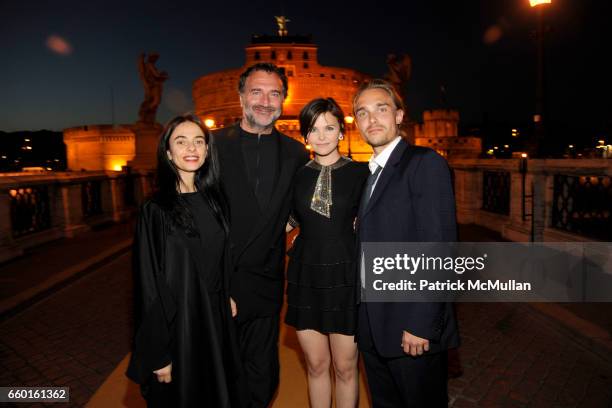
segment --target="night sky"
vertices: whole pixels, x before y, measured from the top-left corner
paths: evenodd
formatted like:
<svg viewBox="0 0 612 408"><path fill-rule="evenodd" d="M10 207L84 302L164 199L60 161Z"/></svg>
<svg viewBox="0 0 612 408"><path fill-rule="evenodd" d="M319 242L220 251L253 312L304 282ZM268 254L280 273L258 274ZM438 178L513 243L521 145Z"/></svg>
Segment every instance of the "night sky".
<svg viewBox="0 0 612 408"><path fill-rule="evenodd" d="M162 122L192 108L191 85L200 75L244 65L244 49L253 34L273 34L276 30L274 16L284 14L292 21L288 24L289 34L312 34L315 43L319 45L319 62L324 65L350 67L379 77L386 72L385 58L388 53L409 53L414 61L408 101L411 118L421 121L421 111L441 105L440 85L446 86L448 105L460 110L462 125L479 125L484 122L529 123L535 102L535 44L532 35L537 19L527 0L463 1L446 2L430 1L372 2L367 3L284 1L253 2L221 1L217 2L53 1L0 1L0 131L48 129L57 130L78 125L111 123L111 86L114 94L116 123L134 123L143 93L136 66L138 53L153 51L160 53L157 67L170 73L157 119ZM546 18L550 27L546 46L548 119L565 132L579 132L583 141L611 136L612 125L610 97L612 64L601 56L610 49L609 7L606 0L555 0L546 8Z"/></svg>

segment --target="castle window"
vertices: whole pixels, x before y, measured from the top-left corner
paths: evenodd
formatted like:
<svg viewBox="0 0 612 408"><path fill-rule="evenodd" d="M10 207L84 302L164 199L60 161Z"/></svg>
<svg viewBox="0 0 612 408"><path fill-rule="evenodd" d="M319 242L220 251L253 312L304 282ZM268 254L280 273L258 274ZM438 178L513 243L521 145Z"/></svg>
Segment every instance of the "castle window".
<svg viewBox="0 0 612 408"><path fill-rule="evenodd" d="M256 60L260 60L261 56L260 57L260 53L259 51L255 51L254 59Z"/></svg>
<svg viewBox="0 0 612 408"><path fill-rule="evenodd" d="M325 77L325 74L324 73L320 73L320 77Z"/></svg>
<svg viewBox="0 0 612 408"><path fill-rule="evenodd" d="M303 54L303 58L304 60L308 60L309 59L309 55L307 51L304 51Z"/></svg>
<svg viewBox="0 0 612 408"><path fill-rule="evenodd" d="M286 72L286 76L288 77L292 77L294 76L293 71L294 70L287 70Z"/></svg>
<svg viewBox="0 0 612 408"><path fill-rule="evenodd" d="M271 52L271 59L274 60L276 59L276 51L274 50L272 51Z"/></svg>
<svg viewBox="0 0 612 408"><path fill-rule="evenodd" d="M341 80L346 80L346 75L344 74L342 74L341 78L343 79Z"/></svg>
<svg viewBox="0 0 612 408"><path fill-rule="evenodd" d="M288 60L292 60L293 56L292 58L292 51L288 51L287 54L287 58Z"/></svg>
<svg viewBox="0 0 612 408"><path fill-rule="evenodd" d="M337 79L336 78L335 74L331 74L331 78L333 79Z"/></svg>
<svg viewBox="0 0 612 408"><path fill-rule="evenodd" d="M305 69L309 68L309 64L308 62L304 62L303 64L303 68L307 68Z"/></svg>

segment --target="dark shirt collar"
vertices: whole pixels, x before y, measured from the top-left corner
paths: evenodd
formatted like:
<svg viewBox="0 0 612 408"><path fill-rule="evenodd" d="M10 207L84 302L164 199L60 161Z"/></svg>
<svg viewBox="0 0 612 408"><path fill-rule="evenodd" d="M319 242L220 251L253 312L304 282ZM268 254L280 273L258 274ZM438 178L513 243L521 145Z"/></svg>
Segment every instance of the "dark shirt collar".
<svg viewBox="0 0 612 408"><path fill-rule="evenodd" d="M243 138L255 138L260 134L256 133L252 133L245 130L242 127L238 126L240 131L240 137ZM269 138L271 136L275 136L277 132L276 128L273 128L271 133L269 134L261 134L261 136L265 138Z"/></svg>

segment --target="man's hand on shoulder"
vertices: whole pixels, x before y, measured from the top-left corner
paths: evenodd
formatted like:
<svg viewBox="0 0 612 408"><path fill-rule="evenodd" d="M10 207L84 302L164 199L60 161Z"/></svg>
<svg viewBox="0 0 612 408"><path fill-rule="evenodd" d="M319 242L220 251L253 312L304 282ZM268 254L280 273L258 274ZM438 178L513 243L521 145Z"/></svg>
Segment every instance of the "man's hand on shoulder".
<svg viewBox="0 0 612 408"><path fill-rule="evenodd" d="M411 334L406 331L403 331L401 347L403 348L404 353L414 356L421 355L425 352L429 351L429 340L415 336Z"/></svg>

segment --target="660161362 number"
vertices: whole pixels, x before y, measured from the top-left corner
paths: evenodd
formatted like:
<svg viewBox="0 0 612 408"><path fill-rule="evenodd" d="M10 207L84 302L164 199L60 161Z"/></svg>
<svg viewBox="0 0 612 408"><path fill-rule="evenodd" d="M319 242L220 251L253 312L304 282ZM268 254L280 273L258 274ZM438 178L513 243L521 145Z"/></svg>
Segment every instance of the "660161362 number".
<svg viewBox="0 0 612 408"><path fill-rule="evenodd" d="M0 387L0 402L69 402L69 387Z"/></svg>

